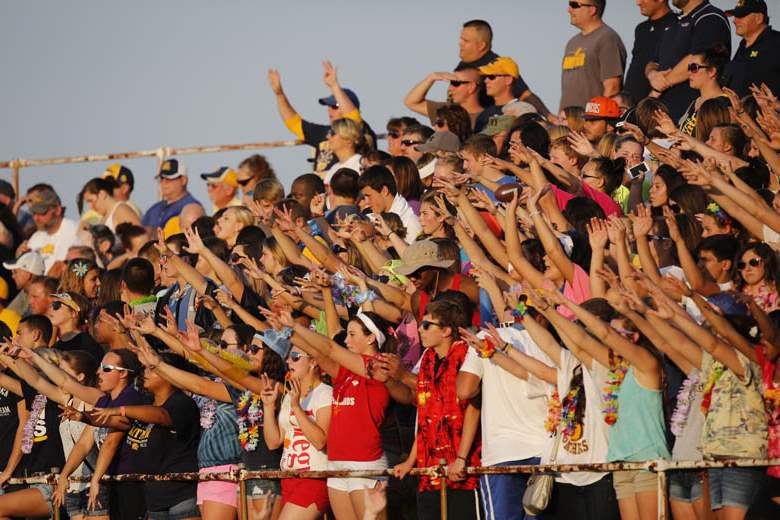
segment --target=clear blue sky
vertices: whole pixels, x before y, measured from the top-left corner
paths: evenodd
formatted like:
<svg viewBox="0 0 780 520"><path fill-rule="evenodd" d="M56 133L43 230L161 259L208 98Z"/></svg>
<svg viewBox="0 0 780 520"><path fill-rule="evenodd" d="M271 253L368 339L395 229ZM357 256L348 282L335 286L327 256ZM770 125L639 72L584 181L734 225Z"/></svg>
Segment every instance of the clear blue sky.
<svg viewBox="0 0 780 520"><path fill-rule="evenodd" d="M458 60L458 35L462 21L483 17L494 26L494 50L514 58L528 84L551 108L559 104L560 61L566 40L577 31L567 23L566 2L560 0L465 2L459 0L321 1L176 0L119 2L105 1L4 0L0 6L3 27L0 31L0 121L0 160L139 150L168 146L238 143L291 138L278 116L264 73L268 67L278 67L291 103L309 120L326 122L326 112L315 100L328 92L322 81L321 60L330 59L338 66L341 83L359 93L365 118L379 131L389 117L408 114L401 101L409 88L433 70L450 70ZM22 189L41 181L53 183L67 207L75 208L75 196L86 180L102 172L107 163L23 169ZM183 157L190 171L190 190L206 203L205 185L196 174L225 165L235 166L247 153L225 153ZM634 27L642 19L633 0L609 0L605 21L618 31L630 52ZM287 187L292 178L309 170L307 147L265 152ZM155 159L141 159L126 162L138 179L134 199L144 209L156 201ZM770 16L780 17L778 2L771 2ZM719 7L733 7L735 0L716 2ZM432 90L434 97L444 97L443 87ZM10 179L9 170L0 173Z"/></svg>

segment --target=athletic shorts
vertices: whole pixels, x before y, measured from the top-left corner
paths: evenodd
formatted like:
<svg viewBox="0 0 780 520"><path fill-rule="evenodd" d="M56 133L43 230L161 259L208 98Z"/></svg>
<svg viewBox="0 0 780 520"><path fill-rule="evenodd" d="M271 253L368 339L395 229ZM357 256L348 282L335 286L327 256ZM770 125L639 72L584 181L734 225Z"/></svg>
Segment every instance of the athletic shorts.
<svg viewBox="0 0 780 520"><path fill-rule="evenodd" d="M313 503L319 512L324 513L328 510L329 504L328 492L326 479L319 479L292 478L288 479L283 479L281 483L282 493L282 503L291 503L306 509Z"/></svg>

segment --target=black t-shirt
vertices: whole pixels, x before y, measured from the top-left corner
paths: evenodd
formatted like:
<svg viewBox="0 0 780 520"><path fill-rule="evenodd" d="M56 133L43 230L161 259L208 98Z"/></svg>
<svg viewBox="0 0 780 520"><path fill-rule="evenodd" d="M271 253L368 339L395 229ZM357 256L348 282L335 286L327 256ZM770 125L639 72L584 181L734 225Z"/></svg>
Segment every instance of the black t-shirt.
<svg viewBox="0 0 780 520"><path fill-rule="evenodd" d="M101 361L105 353L104 349L99 344L92 336L84 332L80 332L68 340L60 340L52 347L55 349L63 352L79 350L89 352L99 362Z"/></svg>
<svg viewBox="0 0 780 520"><path fill-rule="evenodd" d="M172 422L171 428L134 421L127 434L126 441L133 455L133 467L138 473L149 474L160 474L198 471L197 451L200 434L200 412L194 400L177 389L162 406L170 415ZM146 502L149 511L162 511L196 495L197 482L170 481L144 482Z"/></svg>
<svg viewBox="0 0 780 520"><path fill-rule="evenodd" d="M20 465L24 474L29 475L37 473L48 473L53 468L63 468L65 460L59 429L59 408L56 402L45 398L45 404L40 411L35 423L32 438L33 443L31 451L23 456ZM26 408L31 414L38 391L22 380L22 390Z"/></svg>
<svg viewBox="0 0 780 520"><path fill-rule="evenodd" d="M647 97L651 89L649 82L645 74L645 67L657 54L661 39L671 26L677 22L677 16L670 10L666 15L656 20L647 20L637 25L635 29L635 36L631 62L626 74L625 83L625 90L629 92L636 103Z"/></svg>
<svg viewBox="0 0 780 520"><path fill-rule="evenodd" d="M725 75L727 79L726 85L737 93L740 97L750 94L749 87L753 84L760 85L765 82L775 95L780 95L780 33L768 26L756 40L752 46L747 49L744 38L740 43L739 47L732 60L726 68Z"/></svg>
<svg viewBox="0 0 780 520"><path fill-rule="evenodd" d="M731 46L731 35L729 23L722 11L706 1L685 16L679 18L676 24L672 24L661 40L655 62L659 64L661 70L671 69L689 54L700 52L718 43L722 43L730 52ZM684 81L664 91L660 99L669 109L672 119L678 121L691 102L698 95L697 91L690 88L688 82Z"/></svg>
<svg viewBox="0 0 780 520"><path fill-rule="evenodd" d="M18 403L22 398L4 388L0 387L0 468L5 468L10 457L16 432L18 427ZM10 372L5 375L12 376Z"/></svg>
<svg viewBox="0 0 780 520"><path fill-rule="evenodd" d="M94 407L98 408L104 408L126 406L131 406L144 404L143 396L134 388L132 384L128 384L120 393L117 398L112 400L110 394L106 394L99 399ZM134 473L130 449L127 443L123 443L116 452L108 470L108 474L125 474ZM107 428L98 427L98 432L101 446L106 435L114 430Z"/></svg>

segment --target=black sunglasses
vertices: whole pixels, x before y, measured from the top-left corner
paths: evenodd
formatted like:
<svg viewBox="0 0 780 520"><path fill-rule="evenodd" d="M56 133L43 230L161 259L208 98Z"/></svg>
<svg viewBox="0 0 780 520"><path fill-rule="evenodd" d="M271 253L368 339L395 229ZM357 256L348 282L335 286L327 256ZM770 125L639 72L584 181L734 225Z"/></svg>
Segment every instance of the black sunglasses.
<svg viewBox="0 0 780 520"><path fill-rule="evenodd" d="M748 265L752 267L757 267L761 265L762 261L761 259L757 258L751 258L747 263L743 261L738 261L737 266L738 270L742 270L746 268Z"/></svg>
<svg viewBox="0 0 780 520"><path fill-rule="evenodd" d="M51 308L56 311L65 305L61 302L59 301L55 301L51 303Z"/></svg>
<svg viewBox="0 0 780 520"><path fill-rule="evenodd" d="M254 344L250 344L248 347L248 349L249 353L254 354L256 354L263 348Z"/></svg>
<svg viewBox="0 0 780 520"><path fill-rule="evenodd" d="M250 178L244 179L237 179L237 181L242 187L248 185L253 179L251 176Z"/></svg>
<svg viewBox="0 0 780 520"><path fill-rule="evenodd" d="M573 9L577 9L583 7L594 6L594 4L587 4L574 1L570 1L572 2L569 2L569 6Z"/></svg>
<svg viewBox="0 0 780 520"><path fill-rule="evenodd" d="M472 83L471 81L456 80L452 80L448 83L453 87L457 87L461 86L465 84Z"/></svg>
<svg viewBox="0 0 780 520"><path fill-rule="evenodd" d="M434 122L434 126L438 128L440 128L444 127L446 123L441 119L436 119Z"/></svg>
<svg viewBox="0 0 780 520"><path fill-rule="evenodd" d="M429 330L431 326L441 327L441 325L437 323L428 320L424 320L420 323L420 327L424 330Z"/></svg>
<svg viewBox="0 0 780 520"><path fill-rule="evenodd" d="M223 349L226 349L232 346L238 345L235 343L228 343L227 341L223 340L221 340L219 344L219 347Z"/></svg>
<svg viewBox="0 0 780 520"><path fill-rule="evenodd" d="M348 252L348 249L340 245L336 244L337 245L332 246L332 252L335 254L343 253Z"/></svg>
<svg viewBox="0 0 780 520"><path fill-rule="evenodd" d="M481 76L485 79L492 80L494 80L499 77L504 77L509 75L506 74L488 74Z"/></svg>
<svg viewBox="0 0 780 520"><path fill-rule="evenodd" d="M243 258L247 257L234 252L235 253L231 253L230 260L230 262L234 264L239 263Z"/></svg>
<svg viewBox="0 0 780 520"><path fill-rule="evenodd" d="M690 63L687 68L688 72L695 73L702 69L707 69L712 67L708 66L707 66L696 63Z"/></svg>
<svg viewBox="0 0 780 520"><path fill-rule="evenodd" d="M409 140L402 140L401 143L404 146L413 146L423 144L423 141Z"/></svg>

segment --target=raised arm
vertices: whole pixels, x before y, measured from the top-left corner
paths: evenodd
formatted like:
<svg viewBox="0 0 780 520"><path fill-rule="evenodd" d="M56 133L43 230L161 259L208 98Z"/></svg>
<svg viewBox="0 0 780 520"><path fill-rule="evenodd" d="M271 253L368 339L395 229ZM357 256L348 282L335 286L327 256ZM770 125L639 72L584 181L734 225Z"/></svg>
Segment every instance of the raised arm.
<svg viewBox="0 0 780 520"><path fill-rule="evenodd" d="M428 116L426 95L436 81L441 80L448 80L455 77L452 73L443 72L439 73L431 73L411 89L404 99L404 105L410 110L427 117Z"/></svg>
<svg viewBox="0 0 780 520"><path fill-rule="evenodd" d="M292 106L283 90L279 72L275 69L269 69L267 74L270 87L275 96L279 113L281 118L290 131L294 133L299 139L304 139L301 123L301 119L297 112Z"/></svg>
<svg viewBox="0 0 780 520"><path fill-rule="evenodd" d="M534 287L543 287L547 281L542 272L538 271L524 256L522 250L521 243L517 228L516 213L518 202L516 193L507 206L505 218L505 233L507 248L511 265L516 269L523 279L529 282Z"/></svg>
<svg viewBox="0 0 780 520"><path fill-rule="evenodd" d="M93 387L82 385L67 373L38 354L33 349L29 353L29 360L33 362L37 367L41 369L48 379L58 388L62 391L75 397L87 403L94 405L103 393Z"/></svg>

